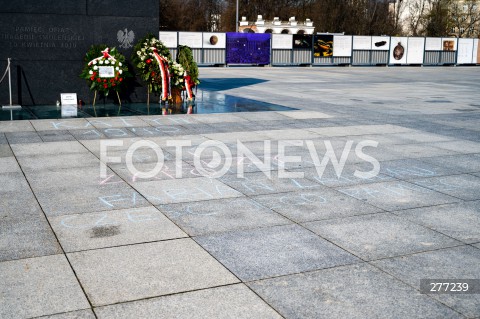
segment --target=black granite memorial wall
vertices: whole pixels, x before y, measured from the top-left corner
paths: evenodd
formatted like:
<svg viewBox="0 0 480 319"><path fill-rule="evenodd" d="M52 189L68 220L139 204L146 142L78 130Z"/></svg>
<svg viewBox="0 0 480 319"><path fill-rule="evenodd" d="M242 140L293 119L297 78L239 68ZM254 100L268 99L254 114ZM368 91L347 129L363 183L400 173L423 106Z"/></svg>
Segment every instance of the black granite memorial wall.
<svg viewBox="0 0 480 319"><path fill-rule="evenodd" d="M89 90L85 81L79 77L83 67L83 57L92 44L106 44L116 48L129 59L133 45L148 32L158 34L158 0L16 0L0 0L0 72L2 76L7 64L7 57L12 59L13 102L25 105L55 104L60 97L60 93L78 93L78 98L90 104L93 99L93 93ZM145 99L147 89L138 87L124 94L121 98L133 101L141 101ZM8 78L0 84L0 104L8 104ZM134 35L133 42L130 38L121 36L132 31Z"/></svg>

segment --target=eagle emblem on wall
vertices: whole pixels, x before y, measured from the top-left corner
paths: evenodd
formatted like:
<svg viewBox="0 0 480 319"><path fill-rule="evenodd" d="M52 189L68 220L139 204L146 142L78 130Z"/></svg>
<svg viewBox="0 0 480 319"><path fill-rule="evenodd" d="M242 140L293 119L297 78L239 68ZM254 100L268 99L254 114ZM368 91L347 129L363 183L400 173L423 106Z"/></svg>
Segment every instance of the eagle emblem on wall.
<svg viewBox="0 0 480 319"><path fill-rule="evenodd" d="M127 28L123 29L125 30L119 30L117 33L117 39L120 44L120 46L118 47L126 49L133 47L133 42L135 38L135 34L131 29L129 32Z"/></svg>

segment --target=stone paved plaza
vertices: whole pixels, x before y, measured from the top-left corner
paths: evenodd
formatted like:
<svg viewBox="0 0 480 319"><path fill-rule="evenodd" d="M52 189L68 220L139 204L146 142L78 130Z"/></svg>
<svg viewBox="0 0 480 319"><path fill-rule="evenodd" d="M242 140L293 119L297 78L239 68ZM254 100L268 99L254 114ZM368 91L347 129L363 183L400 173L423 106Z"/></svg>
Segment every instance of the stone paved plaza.
<svg viewBox="0 0 480 319"><path fill-rule="evenodd" d="M480 294L421 294L420 279L480 279L480 69L473 67L405 68L201 68L202 84L210 91L296 108L292 111L20 121L0 122L0 318L375 318L480 318ZM141 140L154 142L166 157L162 170L154 177L140 178L126 167L128 147ZM232 165L223 177L204 177L196 170L196 149L206 141L224 142L233 155L219 157L207 149L199 162L210 165L232 160ZM320 178L317 169L323 166L309 155L313 145L321 158L332 149L339 159L348 144L353 151L346 154L344 169L339 178L331 161ZM154 149L140 148L131 157L138 171L150 171L158 161ZM380 162L380 174L366 178L355 176L355 171L371 171L372 164L353 150L365 140L378 142L378 147L364 147L364 154ZM124 145L108 147L110 157L121 157L121 163L108 162L107 176L100 176L101 144L117 140ZM270 169L259 168L247 157L238 155L236 140L240 141L260 160L270 159ZM191 142L179 160L175 148L167 143L173 140ZM285 161L277 153L282 143L288 156L301 156L301 161ZM264 141L271 141L272 155L264 154ZM304 176L282 178L284 171ZM183 178L175 176L178 166ZM244 178L237 176L243 166Z"/></svg>

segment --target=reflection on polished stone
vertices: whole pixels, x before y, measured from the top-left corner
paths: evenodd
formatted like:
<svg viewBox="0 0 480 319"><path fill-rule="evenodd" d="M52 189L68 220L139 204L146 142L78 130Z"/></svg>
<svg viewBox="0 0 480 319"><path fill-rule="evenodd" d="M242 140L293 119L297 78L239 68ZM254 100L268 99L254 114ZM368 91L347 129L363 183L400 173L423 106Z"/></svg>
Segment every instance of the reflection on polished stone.
<svg viewBox="0 0 480 319"><path fill-rule="evenodd" d="M271 111L284 111L293 109L284 106L228 95L216 92L198 90L195 101L185 101L181 104L162 104L158 102L148 104L144 103L126 103L121 105L110 103L97 103L94 108L92 105L82 105L78 107L78 111L77 118L94 117L135 116L142 115L160 115L191 114L196 113L200 114L213 113L242 112ZM0 110L0 121L35 119L57 119L62 118L61 110L61 106L51 105L37 105L35 106L24 106L18 110Z"/></svg>

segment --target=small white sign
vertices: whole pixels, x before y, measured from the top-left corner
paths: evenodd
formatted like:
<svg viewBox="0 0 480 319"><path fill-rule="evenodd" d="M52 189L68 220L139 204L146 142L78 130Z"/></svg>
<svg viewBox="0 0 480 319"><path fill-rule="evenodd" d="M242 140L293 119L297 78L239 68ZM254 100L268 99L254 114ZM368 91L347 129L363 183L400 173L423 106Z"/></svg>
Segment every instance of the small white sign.
<svg viewBox="0 0 480 319"><path fill-rule="evenodd" d="M177 37L178 39L178 35L177 32L167 31L162 31L160 32L159 33L159 40L168 48L177 48L178 44Z"/></svg>
<svg viewBox="0 0 480 319"><path fill-rule="evenodd" d="M424 60L425 42L425 38L421 37L409 37L408 39L407 64L423 64Z"/></svg>
<svg viewBox="0 0 480 319"><path fill-rule="evenodd" d="M115 75L115 71L113 66L100 66L98 67L99 73L99 77L102 78L113 78Z"/></svg>
<svg viewBox="0 0 480 319"><path fill-rule="evenodd" d="M201 48L203 47L202 43L203 37L202 38L202 33L198 32L179 32L179 43L180 45L184 45L189 47L192 49L197 48Z"/></svg>
<svg viewBox="0 0 480 319"><path fill-rule="evenodd" d="M67 105L73 105L77 106L77 94L75 93L61 93L61 104L62 106Z"/></svg>
<svg viewBox="0 0 480 319"><path fill-rule="evenodd" d="M334 36L333 45L333 56L340 57L351 57L352 53L352 36L336 35Z"/></svg>
<svg viewBox="0 0 480 319"><path fill-rule="evenodd" d="M425 41L425 51L441 51L442 49L442 40L441 38L437 38L427 37Z"/></svg>
<svg viewBox="0 0 480 319"><path fill-rule="evenodd" d="M370 36L354 36L353 39L353 50L371 50L372 37Z"/></svg>
<svg viewBox="0 0 480 319"><path fill-rule="evenodd" d="M77 115L77 94L75 93L61 93L61 117L76 117Z"/></svg>
<svg viewBox="0 0 480 319"><path fill-rule="evenodd" d="M290 49L290 51L293 47L293 35L287 34L272 34L272 49Z"/></svg>

